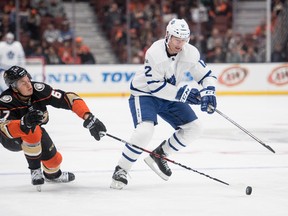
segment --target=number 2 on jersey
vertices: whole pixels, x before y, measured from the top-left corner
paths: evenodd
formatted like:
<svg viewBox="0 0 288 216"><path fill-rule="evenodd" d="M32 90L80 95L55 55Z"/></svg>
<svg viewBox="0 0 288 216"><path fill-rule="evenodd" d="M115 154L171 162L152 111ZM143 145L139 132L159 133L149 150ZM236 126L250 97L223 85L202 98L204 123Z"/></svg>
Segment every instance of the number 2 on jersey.
<svg viewBox="0 0 288 216"><path fill-rule="evenodd" d="M149 66L145 66L145 75L148 77L152 77L152 74L148 72L151 72L152 68Z"/></svg>

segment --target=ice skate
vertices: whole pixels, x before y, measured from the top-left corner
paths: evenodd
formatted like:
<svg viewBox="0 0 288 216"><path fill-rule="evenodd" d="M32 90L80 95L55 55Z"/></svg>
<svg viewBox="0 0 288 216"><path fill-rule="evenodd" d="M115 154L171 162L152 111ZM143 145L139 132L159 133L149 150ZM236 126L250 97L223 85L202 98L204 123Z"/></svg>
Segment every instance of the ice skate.
<svg viewBox="0 0 288 216"><path fill-rule="evenodd" d="M41 168L37 168L39 169L31 170L31 181L32 185L35 185L38 192L39 191L40 193L41 189L41 185L45 184L44 183L44 179Z"/></svg>
<svg viewBox="0 0 288 216"><path fill-rule="evenodd" d="M149 167L158 175L163 179L167 181L172 174L171 170L168 165L166 160L160 157L166 157L166 155L163 150L162 147L166 141L164 141L154 150L153 151L153 155L152 153L146 158L144 160Z"/></svg>
<svg viewBox="0 0 288 216"><path fill-rule="evenodd" d="M54 173L54 175L48 174L44 172L45 181L47 182L54 183L67 183L75 180L75 176L74 174L70 172L65 172L60 170L57 172L60 172L60 176L59 174L57 175L56 173L56 178Z"/></svg>
<svg viewBox="0 0 288 216"><path fill-rule="evenodd" d="M115 170L112 177L112 182L110 186L110 188L115 189L121 190L122 189L128 184L127 176L127 172L119 166L117 166L116 165Z"/></svg>

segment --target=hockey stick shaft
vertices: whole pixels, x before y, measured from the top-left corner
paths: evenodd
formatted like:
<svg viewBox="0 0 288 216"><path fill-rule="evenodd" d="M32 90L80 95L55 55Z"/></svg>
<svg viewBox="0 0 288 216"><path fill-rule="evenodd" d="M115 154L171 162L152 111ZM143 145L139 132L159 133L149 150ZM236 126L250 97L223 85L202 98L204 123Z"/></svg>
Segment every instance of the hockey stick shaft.
<svg viewBox="0 0 288 216"><path fill-rule="evenodd" d="M151 154L159 158L161 158L169 162L179 166L186 169L194 172L204 176L213 180L229 186L229 184L221 180L210 176L204 173L198 171L194 169L182 164L163 156L155 153L153 152L138 146L127 142L127 141L121 139L108 133L106 133L106 136L110 137L116 140L129 145L133 147L143 151L144 152Z"/></svg>
<svg viewBox="0 0 288 216"><path fill-rule="evenodd" d="M216 112L227 120L234 125L240 129L245 133L251 137L263 146L272 152L275 153L274 149L272 149L269 145L265 144L265 143L255 136L250 132L237 123L226 115L217 109L215 107L215 112Z"/></svg>

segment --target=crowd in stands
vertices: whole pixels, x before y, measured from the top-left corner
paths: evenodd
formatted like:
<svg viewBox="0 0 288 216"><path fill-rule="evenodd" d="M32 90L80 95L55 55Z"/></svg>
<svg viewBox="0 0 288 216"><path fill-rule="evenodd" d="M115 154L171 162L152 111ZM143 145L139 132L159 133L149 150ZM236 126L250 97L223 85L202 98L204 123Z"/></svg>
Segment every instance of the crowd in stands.
<svg viewBox="0 0 288 216"><path fill-rule="evenodd" d="M26 58L33 57L38 57L43 58L46 64L95 64L96 61L89 48L84 43L82 37L76 37L70 27L70 24L66 16L62 0L21 0L19 3L19 13L20 31L19 35L20 41L24 49ZM1 40L4 40L6 34L10 32L11 33L16 34L16 8L14 0L1 0L0 7L0 36Z"/></svg>
<svg viewBox="0 0 288 216"><path fill-rule="evenodd" d="M128 21L127 18L126 1L118 0L87 0L94 9L99 22L120 63L142 63L146 51L151 44L158 39L164 37L166 24L174 17L179 18L184 18L189 24L192 34L189 42L197 47L202 54L202 58L208 62L217 63L266 62L266 27L264 23L259 25L254 32L245 35L233 32L232 27L233 19L232 0L201 0L197 1L189 0L130 0L129 9L130 15ZM26 57L42 57L47 64L94 64L97 63L88 46L84 44L83 38L75 36L71 29L70 24L66 16L62 0L21 0L19 5L20 29L20 41L23 46ZM16 13L14 0L0 0L0 40L9 32L16 34ZM288 49L287 41L285 46L276 43L272 51L271 62L288 62ZM272 23L274 24L288 0L272 0ZM127 25L130 21L129 41L127 35ZM126 50L130 42L131 48L131 54ZM131 61L127 62L130 54Z"/></svg>
<svg viewBox="0 0 288 216"><path fill-rule="evenodd" d="M167 0L163 1L159 0L130 0L129 11L131 14L128 21L126 18L127 10L125 1L115 0L89 0L94 7L99 20L121 63L125 63L128 61L126 29L129 20L131 28L129 32L132 49L131 50L131 63L143 63L145 51L152 43L165 35L165 27L169 20L174 17L179 18L184 18L188 23L192 32L191 36L190 43L196 46L203 54L202 58L208 62L219 63L266 62L266 46L265 42L266 38L265 25L260 24L254 31L249 34L234 33L232 29L233 15L232 4L232 0L202 0L198 1L186 0ZM271 61L276 62L288 62L288 47L286 41L286 46L280 46L276 44L272 51ZM274 23L278 15L284 7L284 3L288 4L287 0L272 0L272 22Z"/></svg>

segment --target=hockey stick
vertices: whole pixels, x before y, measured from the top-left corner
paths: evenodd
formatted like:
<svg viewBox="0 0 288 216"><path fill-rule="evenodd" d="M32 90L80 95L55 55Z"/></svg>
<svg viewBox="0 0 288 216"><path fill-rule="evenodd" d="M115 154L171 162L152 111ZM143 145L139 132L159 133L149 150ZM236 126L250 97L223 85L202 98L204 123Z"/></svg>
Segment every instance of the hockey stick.
<svg viewBox="0 0 288 216"><path fill-rule="evenodd" d="M186 169L194 172L204 176L213 180L229 186L229 184L223 181L216 178L210 176L204 173L198 171L187 166L172 160L168 158L164 157L161 155L157 154L153 152L138 146L127 142L127 141L121 139L108 133L106 133L106 136L110 137L121 142L129 145L142 151L147 153L152 154L158 158L160 158Z"/></svg>
<svg viewBox="0 0 288 216"><path fill-rule="evenodd" d="M226 119L231 123L233 124L244 132L255 140L263 146L272 152L275 153L274 149L272 149L269 145L265 144L265 143L255 136L250 132L241 126L226 115L217 109L212 107L211 105L210 108L215 110L215 112L216 112L220 115Z"/></svg>

